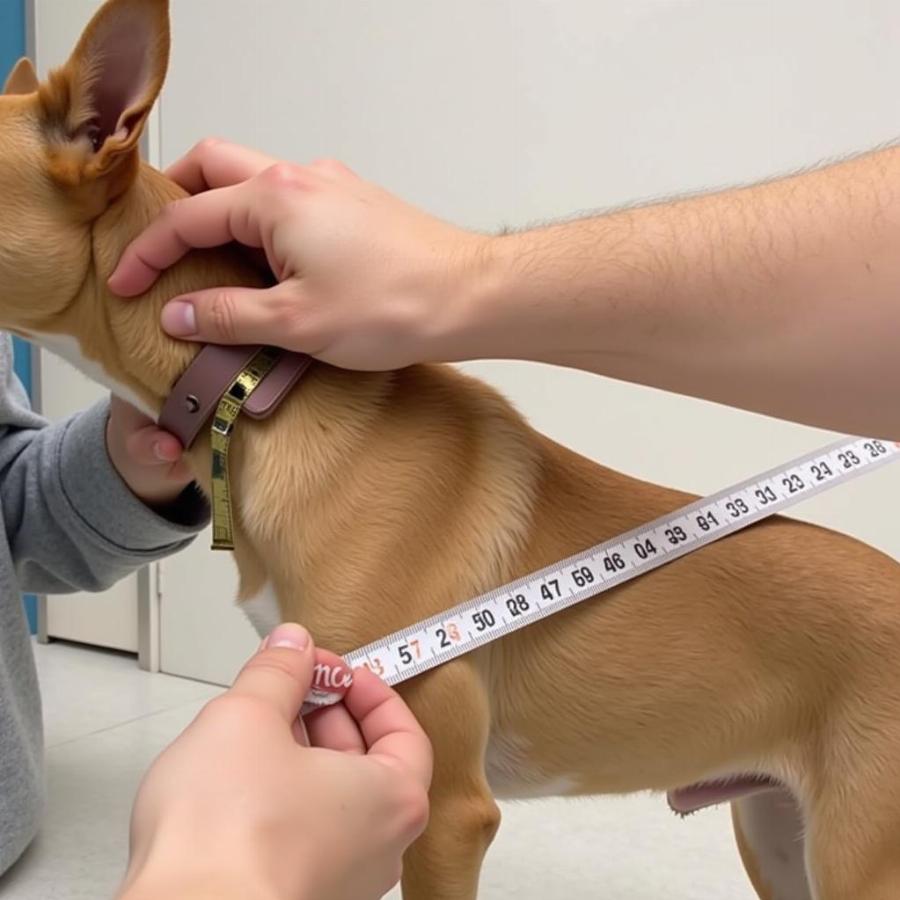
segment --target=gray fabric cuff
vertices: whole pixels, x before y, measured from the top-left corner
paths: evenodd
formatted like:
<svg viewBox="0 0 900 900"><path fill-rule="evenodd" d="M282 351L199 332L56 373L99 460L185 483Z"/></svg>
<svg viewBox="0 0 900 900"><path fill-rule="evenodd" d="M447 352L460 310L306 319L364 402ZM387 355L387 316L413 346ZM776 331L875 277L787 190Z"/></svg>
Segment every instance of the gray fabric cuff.
<svg viewBox="0 0 900 900"><path fill-rule="evenodd" d="M170 552L188 541L206 526L209 516L209 506L198 489L191 485L162 515L150 509L133 494L112 465L106 447L106 428L109 412L109 401L102 401L68 421L62 430L53 454L58 460L59 488L72 516L85 525L95 536L121 552L138 554Z"/></svg>

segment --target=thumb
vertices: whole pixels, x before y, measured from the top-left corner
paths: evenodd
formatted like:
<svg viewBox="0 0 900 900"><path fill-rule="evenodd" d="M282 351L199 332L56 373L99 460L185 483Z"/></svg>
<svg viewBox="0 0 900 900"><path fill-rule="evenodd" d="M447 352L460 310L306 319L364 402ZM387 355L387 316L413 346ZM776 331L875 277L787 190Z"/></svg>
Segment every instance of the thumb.
<svg viewBox="0 0 900 900"><path fill-rule="evenodd" d="M264 646L243 668L229 691L232 695L251 697L264 702L277 709L287 723L293 723L312 684L316 652L308 631L298 624L281 624L270 634Z"/></svg>
<svg viewBox="0 0 900 900"><path fill-rule="evenodd" d="M297 282L285 281L267 289L256 289L233 287L206 290L173 299L163 308L161 320L164 330L173 337L219 344L264 344L299 349L287 344L294 336L285 329L285 312L300 304Z"/></svg>

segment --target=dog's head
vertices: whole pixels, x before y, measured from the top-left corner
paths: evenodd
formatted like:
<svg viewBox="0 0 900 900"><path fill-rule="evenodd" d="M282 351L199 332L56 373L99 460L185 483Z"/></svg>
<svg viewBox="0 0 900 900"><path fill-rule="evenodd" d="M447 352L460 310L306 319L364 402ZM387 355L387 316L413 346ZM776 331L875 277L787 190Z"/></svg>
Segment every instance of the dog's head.
<svg viewBox="0 0 900 900"><path fill-rule="evenodd" d="M108 0L88 25L68 61L41 83L28 59L21 60L9 76L0 106L0 327L27 334L56 330L52 325L95 272L93 226L132 185L139 169L139 140L152 107L163 85L169 54L168 0Z"/></svg>

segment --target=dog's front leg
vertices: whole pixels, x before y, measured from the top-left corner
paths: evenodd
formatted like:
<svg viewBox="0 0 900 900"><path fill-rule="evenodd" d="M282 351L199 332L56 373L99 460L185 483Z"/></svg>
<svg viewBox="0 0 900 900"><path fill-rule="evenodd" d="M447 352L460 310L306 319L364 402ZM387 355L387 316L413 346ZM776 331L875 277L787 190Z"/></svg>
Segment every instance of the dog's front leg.
<svg viewBox="0 0 900 900"><path fill-rule="evenodd" d="M500 813L488 790L472 783L466 791L433 793L431 818L427 830L408 852L404 862L402 892L404 900L475 900L483 857L499 825Z"/></svg>
<svg viewBox="0 0 900 900"><path fill-rule="evenodd" d="M490 726L489 708L484 687L471 660L461 660L447 665L412 684L404 692L407 701L431 738L435 753L435 770L430 794L431 810L428 828L405 856L402 884L404 900L473 900L477 897L479 875L484 855L499 826L500 814L484 775L484 757Z"/></svg>

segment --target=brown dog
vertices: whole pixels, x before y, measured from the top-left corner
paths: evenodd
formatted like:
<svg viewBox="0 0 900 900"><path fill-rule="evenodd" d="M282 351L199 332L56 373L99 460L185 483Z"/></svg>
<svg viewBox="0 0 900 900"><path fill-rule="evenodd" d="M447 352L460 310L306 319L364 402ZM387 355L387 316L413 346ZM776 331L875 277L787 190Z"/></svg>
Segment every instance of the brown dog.
<svg viewBox="0 0 900 900"><path fill-rule="evenodd" d="M759 896L771 900L896 900L900 893L900 570L894 561L854 540L780 518L763 523L612 591L604 600L570 609L415 680L402 691L434 742L436 761L430 828L408 854L402 886L409 900L470 900L476 896L480 861L500 822L494 797L665 790L681 812L730 798L740 849ZM347 651L676 508L690 498L604 469L535 433L494 391L445 367L415 367L388 374L357 374L317 364L272 420L240 423L232 457L241 594L256 617L303 620L321 645ZM167 339L157 325L165 298L219 283L259 285L257 273L227 252L194 254L164 277L146 300L126 303L110 296L104 284L125 245L181 191L138 160L138 137L164 79L168 54L167 0L110 0L90 24L68 63L41 85L27 61L16 67L0 103L0 325L78 360L84 370L155 415L197 348ZM209 486L209 440L204 436L189 452L199 480ZM272 203L285 191L309 188L279 176L271 171Z"/></svg>

